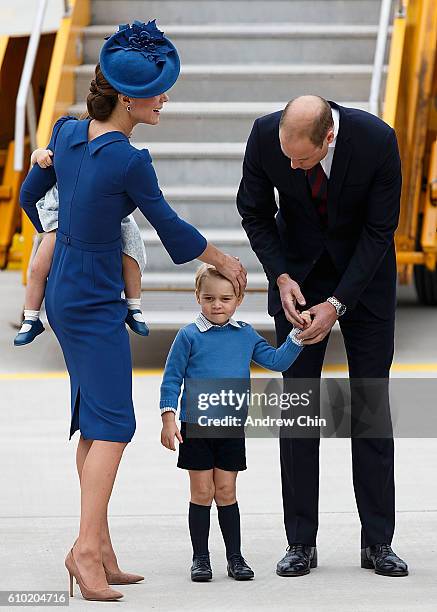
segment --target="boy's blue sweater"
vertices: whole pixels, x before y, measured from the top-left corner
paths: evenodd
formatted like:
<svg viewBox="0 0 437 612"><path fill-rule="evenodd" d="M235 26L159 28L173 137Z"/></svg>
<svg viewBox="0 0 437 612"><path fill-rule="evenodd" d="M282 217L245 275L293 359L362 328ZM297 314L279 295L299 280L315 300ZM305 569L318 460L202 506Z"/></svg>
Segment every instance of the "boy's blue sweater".
<svg viewBox="0 0 437 612"><path fill-rule="evenodd" d="M288 369L302 351L302 347L294 343L289 336L281 346L275 349L247 323L238 321L240 328L232 325L215 326L206 331L200 331L194 322L180 329L175 338L167 358L160 394L160 408L168 407L177 409L182 384L187 378L200 379L204 378L215 379L250 379L250 366L251 360L267 369L282 372ZM186 393L184 387L180 407L180 421L186 421Z"/></svg>

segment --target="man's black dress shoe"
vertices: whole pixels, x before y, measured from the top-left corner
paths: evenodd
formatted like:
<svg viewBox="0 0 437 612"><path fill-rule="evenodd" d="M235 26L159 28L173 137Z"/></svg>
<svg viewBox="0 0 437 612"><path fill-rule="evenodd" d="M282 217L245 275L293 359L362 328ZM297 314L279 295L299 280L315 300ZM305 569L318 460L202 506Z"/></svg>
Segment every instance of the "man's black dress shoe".
<svg viewBox="0 0 437 612"><path fill-rule="evenodd" d="M227 570L228 576L233 578L239 581L250 580L254 578L254 572L249 566L244 559L241 554L234 554L229 557L228 560Z"/></svg>
<svg viewBox="0 0 437 612"><path fill-rule="evenodd" d="M286 577L291 576L301 576L310 573L310 569L317 568L317 551L316 547L303 545L304 544L294 544L287 547L286 555L278 562L276 571L277 575Z"/></svg>
<svg viewBox="0 0 437 612"><path fill-rule="evenodd" d="M191 580L197 582L201 582L208 581L212 579L212 572L209 555L205 554L206 555L198 555L193 557L193 562L191 568Z"/></svg>
<svg viewBox="0 0 437 612"><path fill-rule="evenodd" d="M361 550L361 567L367 569L374 569L376 574L387 576L399 577L408 575L408 567L406 563L395 554L390 545L386 544L377 544L365 548Z"/></svg>

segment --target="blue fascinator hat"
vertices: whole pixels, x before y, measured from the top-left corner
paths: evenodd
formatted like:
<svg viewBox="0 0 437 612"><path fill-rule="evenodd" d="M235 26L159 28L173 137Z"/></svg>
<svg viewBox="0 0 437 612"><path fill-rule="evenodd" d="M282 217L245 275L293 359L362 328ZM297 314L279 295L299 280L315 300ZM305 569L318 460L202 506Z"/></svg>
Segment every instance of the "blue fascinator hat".
<svg viewBox="0 0 437 612"><path fill-rule="evenodd" d="M134 98L149 98L163 93L172 87L178 78L180 71L180 61L178 53L175 47L156 26L155 20L146 23L135 21L131 26L127 24L119 25L118 31L107 38L100 52L100 67L104 76L111 86L119 92Z"/></svg>

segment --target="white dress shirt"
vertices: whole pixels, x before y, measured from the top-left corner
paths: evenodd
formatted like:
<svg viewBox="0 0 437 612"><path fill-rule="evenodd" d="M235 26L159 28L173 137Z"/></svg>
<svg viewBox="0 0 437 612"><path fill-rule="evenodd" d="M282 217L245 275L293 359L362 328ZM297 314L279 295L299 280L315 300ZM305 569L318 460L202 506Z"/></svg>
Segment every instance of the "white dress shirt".
<svg viewBox="0 0 437 612"><path fill-rule="evenodd" d="M320 161L320 163L328 179L330 178L330 174L335 150L336 142L339 129L340 117L339 112L336 108L332 108L332 114L334 125L334 138L332 142L328 146L328 152L326 156Z"/></svg>

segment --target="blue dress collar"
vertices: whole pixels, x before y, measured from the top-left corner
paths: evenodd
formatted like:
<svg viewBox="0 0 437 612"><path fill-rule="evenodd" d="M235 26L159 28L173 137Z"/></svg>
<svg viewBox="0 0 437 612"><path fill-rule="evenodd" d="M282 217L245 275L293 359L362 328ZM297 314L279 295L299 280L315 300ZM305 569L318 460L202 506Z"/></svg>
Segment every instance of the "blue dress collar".
<svg viewBox="0 0 437 612"><path fill-rule="evenodd" d="M70 143L73 147L78 145L87 143L89 149L90 155L94 155L99 150L106 145L118 141L129 141L128 137L121 131L111 131L104 133L90 141L88 139L89 125L92 119L87 119L85 120L79 120L75 126L70 139Z"/></svg>

